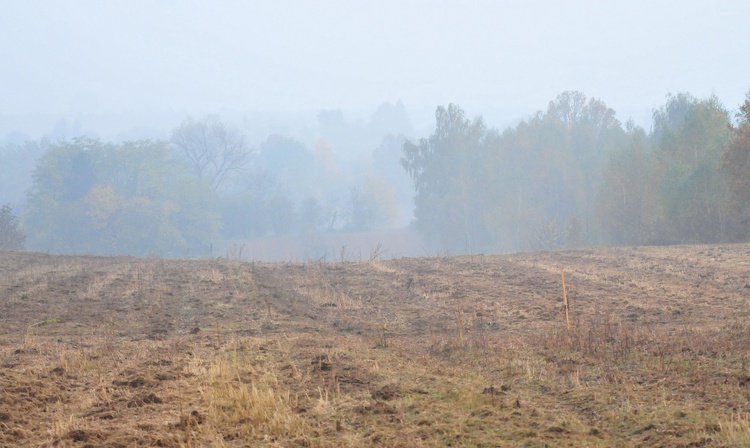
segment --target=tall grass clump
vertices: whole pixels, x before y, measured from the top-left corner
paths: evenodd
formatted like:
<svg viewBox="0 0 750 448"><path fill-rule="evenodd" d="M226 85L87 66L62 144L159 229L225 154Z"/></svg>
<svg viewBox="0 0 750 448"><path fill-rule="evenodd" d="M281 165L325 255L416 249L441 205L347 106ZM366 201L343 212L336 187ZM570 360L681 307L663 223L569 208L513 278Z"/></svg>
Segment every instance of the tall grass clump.
<svg viewBox="0 0 750 448"><path fill-rule="evenodd" d="M242 363L230 356L223 355L216 358L204 369L201 390L202 401L207 408L205 416L200 419L200 433L211 432L220 435L225 440L272 440L277 441L299 439L309 433L306 423L294 410L294 398L268 375L262 375L256 380L250 380L242 370Z"/></svg>

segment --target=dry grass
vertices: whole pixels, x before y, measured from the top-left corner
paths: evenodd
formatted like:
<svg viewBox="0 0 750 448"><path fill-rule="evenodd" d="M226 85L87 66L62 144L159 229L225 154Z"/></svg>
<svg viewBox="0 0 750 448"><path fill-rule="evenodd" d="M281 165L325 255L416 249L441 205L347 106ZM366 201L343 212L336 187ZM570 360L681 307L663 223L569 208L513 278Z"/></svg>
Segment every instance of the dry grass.
<svg viewBox="0 0 750 448"><path fill-rule="evenodd" d="M734 246L593 250L494 257L465 257L348 263L254 264L235 262L51 256L13 252L0 254L0 446L242 446L315 447L404 446L750 446L750 305L746 277L750 247ZM559 269L565 268L571 311L571 330L566 329Z"/></svg>

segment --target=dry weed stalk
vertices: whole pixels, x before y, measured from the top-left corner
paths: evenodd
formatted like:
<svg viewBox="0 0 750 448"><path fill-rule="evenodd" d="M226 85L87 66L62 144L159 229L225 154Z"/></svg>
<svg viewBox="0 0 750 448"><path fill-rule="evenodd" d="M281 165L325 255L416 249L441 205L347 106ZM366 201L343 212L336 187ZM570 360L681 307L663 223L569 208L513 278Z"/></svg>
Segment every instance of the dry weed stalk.
<svg viewBox="0 0 750 448"><path fill-rule="evenodd" d="M388 348L389 344L388 343L387 335L388 331L388 327L386 322L381 315L380 318L380 324L378 327L378 338L376 346L378 348Z"/></svg>
<svg viewBox="0 0 750 448"><path fill-rule="evenodd" d="M719 422L718 426L720 430L721 438L725 440L729 446L750 446L750 414L742 415L738 413L732 413L730 419Z"/></svg>

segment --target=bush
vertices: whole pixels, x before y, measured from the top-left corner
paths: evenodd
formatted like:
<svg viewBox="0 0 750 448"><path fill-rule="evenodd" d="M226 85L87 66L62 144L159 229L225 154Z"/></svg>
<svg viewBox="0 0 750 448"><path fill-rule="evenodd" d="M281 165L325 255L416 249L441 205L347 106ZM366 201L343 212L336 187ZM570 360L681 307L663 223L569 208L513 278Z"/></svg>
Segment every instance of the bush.
<svg viewBox="0 0 750 448"><path fill-rule="evenodd" d="M25 241L25 236L19 228L19 225L17 217L13 215L13 207L9 204L5 204L0 209L0 249L22 249Z"/></svg>

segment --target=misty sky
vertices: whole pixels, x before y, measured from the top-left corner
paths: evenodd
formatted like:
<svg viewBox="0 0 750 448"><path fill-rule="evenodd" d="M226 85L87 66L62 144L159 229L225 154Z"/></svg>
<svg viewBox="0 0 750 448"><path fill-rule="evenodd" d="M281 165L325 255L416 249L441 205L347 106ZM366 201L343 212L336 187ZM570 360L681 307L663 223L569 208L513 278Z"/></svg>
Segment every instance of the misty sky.
<svg viewBox="0 0 750 448"><path fill-rule="evenodd" d="M624 122L628 115L646 126L651 109L662 105L668 92L688 91L700 98L715 93L728 109L735 109L750 87L750 2L744 1L432 1L189 1L155 0L103 1L51 1L5 0L0 18L0 114L12 116L37 113L70 114L154 110L196 114L223 110L290 111L330 109L371 110L384 101L402 100L408 109L430 109L454 101L471 114L505 113L520 119L542 108L561 91L578 90L607 102Z"/></svg>

